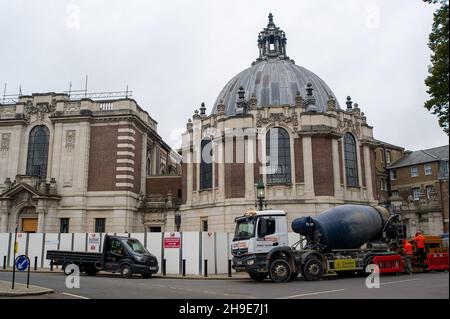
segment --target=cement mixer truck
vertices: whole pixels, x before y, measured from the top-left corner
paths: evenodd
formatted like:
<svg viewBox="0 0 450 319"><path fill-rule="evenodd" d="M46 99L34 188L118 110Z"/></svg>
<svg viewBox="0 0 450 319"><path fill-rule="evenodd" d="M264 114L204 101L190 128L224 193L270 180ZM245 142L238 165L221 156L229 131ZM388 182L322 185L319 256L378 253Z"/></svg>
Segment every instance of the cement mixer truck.
<svg viewBox="0 0 450 319"><path fill-rule="evenodd" d="M313 217L301 217L292 221L292 230L301 235L302 240L290 247L288 241L288 229L286 213L280 210L250 211L236 219L235 235L231 247L233 256L232 267L237 271L246 271L253 280L261 281L268 277L275 283L286 282L300 275L309 281L318 280L327 274L336 274L342 276L346 276L358 273L362 275L366 273L368 264L372 264L377 256L399 256L397 252L401 251L403 236L403 227L399 215L391 215L386 208L378 206L352 205L342 205L330 209Z"/></svg>

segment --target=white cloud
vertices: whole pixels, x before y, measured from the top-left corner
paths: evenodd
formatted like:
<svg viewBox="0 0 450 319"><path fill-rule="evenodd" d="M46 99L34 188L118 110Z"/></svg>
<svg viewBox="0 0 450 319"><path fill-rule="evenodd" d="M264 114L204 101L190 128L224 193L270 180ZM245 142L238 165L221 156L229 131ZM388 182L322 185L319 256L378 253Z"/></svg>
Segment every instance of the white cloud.
<svg viewBox="0 0 450 319"><path fill-rule="evenodd" d="M209 112L219 92L230 78L251 64L257 55L256 38L258 33L267 23L267 13L273 11L275 23L285 31L288 39L287 53L296 63L313 71L326 81L343 104L346 96L351 95L368 117L369 124L373 125L376 138L412 149L424 148L447 144L448 139L438 126L436 118L422 107L427 97L424 81L429 63L428 37L431 27L434 7L421 1L357 0L271 1L265 0L231 1L155 1L92 1L86 0L56 1L21 1L1 2L0 36L3 44L0 56L0 86L8 82L8 93L15 93L21 83L24 93L67 90L71 80L75 89L84 87L84 75L89 73L89 90L94 91L124 90L127 84L134 93L134 97L158 122L159 132L168 143L177 143L174 127L184 127L187 120L204 100ZM67 28L68 18L74 27Z"/></svg>

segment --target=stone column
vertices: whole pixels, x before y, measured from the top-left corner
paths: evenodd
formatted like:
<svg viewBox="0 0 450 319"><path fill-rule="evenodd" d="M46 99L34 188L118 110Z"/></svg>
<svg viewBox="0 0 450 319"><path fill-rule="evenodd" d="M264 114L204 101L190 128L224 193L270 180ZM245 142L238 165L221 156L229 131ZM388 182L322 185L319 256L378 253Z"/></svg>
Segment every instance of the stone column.
<svg viewBox="0 0 450 319"><path fill-rule="evenodd" d="M338 146L339 147L338 141L334 138L332 140L332 156L333 172L334 186L335 196L340 198L343 194L341 188L340 177L341 179L340 172L340 163Z"/></svg>
<svg viewBox="0 0 450 319"><path fill-rule="evenodd" d="M256 157L256 142L254 137L250 136L244 140L245 150L245 160L244 158L245 164L245 199L254 199L255 197L254 190L255 192L254 181L254 165Z"/></svg>
<svg viewBox="0 0 450 319"><path fill-rule="evenodd" d="M6 206L6 203L3 203L0 207L0 233L4 233L8 232L8 212ZM4 204L5 206L3 206Z"/></svg>
<svg viewBox="0 0 450 319"><path fill-rule="evenodd" d="M314 196L314 183L313 168L312 147L311 136L306 136L302 138L303 150L303 163L304 171L305 191L305 195L308 196Z"/></svg>
<svg viewBox="0 0 450 319"><path fill-rule="evenodd" d="M39 208L35 211L38 213L38 222L37 233L44 233L45 231L45 218L46 212L44 208Z"/></svg>
<svg viewBox="0 0 450 319"><path fill-rule="evenodd" d="M363 148L364 155L364 159L365 173L364 171L366 181L367 195L369 200L374 200L373 191L372 170L376 168L371 166L371 162L370 149L368 145L365 145Z"/></svg>

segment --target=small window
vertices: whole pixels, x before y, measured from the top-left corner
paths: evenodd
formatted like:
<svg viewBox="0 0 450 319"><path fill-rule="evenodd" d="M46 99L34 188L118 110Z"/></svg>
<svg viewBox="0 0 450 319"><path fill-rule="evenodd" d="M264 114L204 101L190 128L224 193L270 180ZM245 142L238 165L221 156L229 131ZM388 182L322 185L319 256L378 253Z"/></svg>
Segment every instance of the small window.
<svg viewBox="0 0 450 319"><path fill-rule="evenodd" d="M385 179L381 179L381 190L383 191L387 191L387 180Z"/></svg>
<svg viewBox="0 0 450 319"><path fill-rule="evenodd" d="M105 218L96 218L95 221L95 233L103 233L105 232L106 220Z"/></svg>
<svg viewBox="0 0 450 319"><path fill-rule="evenodd" d="M444 165L444 175L448 175L449 173L449 163L447 160Z"/></svg>
<svg viewBox="0 0 450 319"><path fill-rule="evenodd" d="M413 166L412 168L411 166L411 177L417 177L418 175L418 170L417 166Z"/></svg>
<svg viewBox="0 0 450 319"><path fill-rule="evenodd" d="M390 151L386 151L386 162L388 165L391 161L391 153Z"/></svg>
<svg viewBox="0 0 450 319"><path fill-rule="evenodd" d="M274 218L260 218L259 222L258 223L258 237L263 237L274 234L275 232L276 222Z"/></svg>
<svg viewBox="0 0 450 319"><path fill-rule="evenodd" d="M412 191L413 200L418 201L420 198L420 192L421 194L420 188L413 188Z"/></svg>
<svg viewBox="0 0 450 319"><path fill-rule="evenodd" d="M149 228L149 232L161 232L162 228L161 230L161 227L157 226L150 226Z"/></svg>
<svg viewBox="0 0 450 319"><path fill-rule="evenodd" d="M60 233L68 233L69 231L69 218L61 218L60 221Z"/></svg>
<svg viewBox="0 0 450 319"><path fill-rule="evenodd" d="M426 191L427 199L431 199L434 194L434 186L430 185L426 186Z"/></svg>
<svg viewBox="0 0 450 319"><path fill-rule="evenodd" d="M391 196L394 197L399 197L399 192L397 190L393 190L395 191L392 191Z"/></svg>
<svg viewBox="0 0 450 319"><path fill-rule="evenodd" d="M201 222L201 228L203 232L208 232L208 221L205 217L205 219L202 219Z"/></svg>
<svg viewBox="0 0 450 319"><path fill-rule="evenodd" d="M396 170L391 170L390 173L390 179L392 180L396 180L397 178Z"/></svg>
<svg viewBox="0 0 450 319"><path fill-rule="evenodd" d="M425 175L431 175L432 173L432 168L431 164L426 164L425 163L424 168Z"/></svg>
<svg viewBox="0 0 450 319"><path fill-rule="evenodd" d="M111 247L110 251L115 254L122 256L124 255L124 250L122 244L119 240L115 239L114 238L111 242Z"/></svg>

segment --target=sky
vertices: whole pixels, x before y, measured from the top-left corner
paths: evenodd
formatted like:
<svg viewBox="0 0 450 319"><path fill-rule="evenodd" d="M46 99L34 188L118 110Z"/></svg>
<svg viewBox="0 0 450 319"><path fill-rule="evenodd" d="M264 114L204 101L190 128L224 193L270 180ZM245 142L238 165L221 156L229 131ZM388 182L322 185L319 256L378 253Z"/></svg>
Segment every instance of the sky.
<svg viewBox="0 0 450 319"><path fill-rule="evenodd" d="M327 83L344 107L346 95L350 95L366 115L368 124L374 126L374 138L413 150L429 148L448 144L448 138L438 125L436 116L429 113L423 106L427 98L425 80L431 53L427 45L435 7L420 0L274 0L193 0L189 1L175 0L109 0L105 1L87 0L0 0L0 38L2 42L0 52L0 81L1 95L6 82L6 94L17 94L21 85L23 94L66 91L72 82L72 89L83 89L87 74L89 92L122 91L129 87L133 92L133 97L158 123L158 132L168 144L179 148L181 135L194 111L204 101L209 114L220 91L232 77L249 66L259 53L256 44L258 32L267 25L269 12L273 12L275 24L287 33L287 53L297 64L314 72Z"/></svg>

